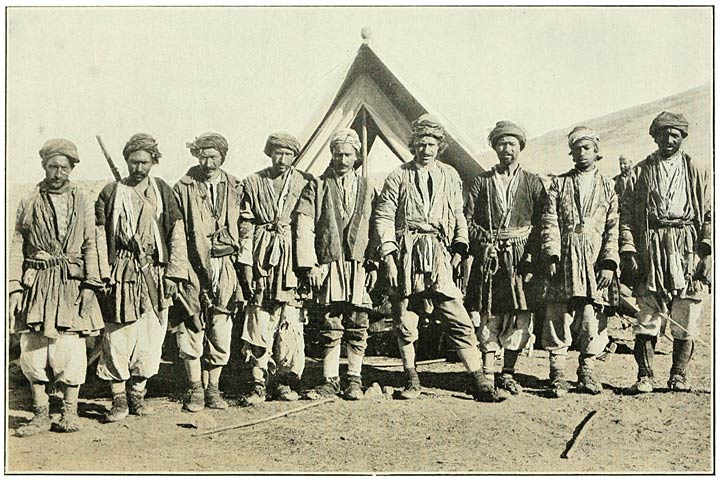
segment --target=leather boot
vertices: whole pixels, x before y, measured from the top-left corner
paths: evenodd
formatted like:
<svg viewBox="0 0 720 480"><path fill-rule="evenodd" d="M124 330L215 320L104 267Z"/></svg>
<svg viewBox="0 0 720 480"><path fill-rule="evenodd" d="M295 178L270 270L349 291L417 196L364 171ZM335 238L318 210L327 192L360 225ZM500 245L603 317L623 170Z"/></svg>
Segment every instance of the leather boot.
<svg viewBox="0 0 720 480"><path fill-rule="evenodd" d="M507 399L507 396L504 391L496 388L493 381L484 374L481 370L470 372L473 380L473 390L472 394L476 401L491 403L495 403L503 401Z"/></svg>
<svg viewBox="0 0 720 480"><path fill-rule="evenodd" d="M205 391L205 403L208 408L215 409L226 409L228 406L227 402L222 398L218 385L213 384L209 383Z"/></svg>
<svg viewBox="0 0 720 480"><path fill-rule="evenodd" d="M359 400L363 398L364 394L363 394L361 377L353 375L348 375L347 380L347 384L343 392L343 398L347 400Z"/></svg>

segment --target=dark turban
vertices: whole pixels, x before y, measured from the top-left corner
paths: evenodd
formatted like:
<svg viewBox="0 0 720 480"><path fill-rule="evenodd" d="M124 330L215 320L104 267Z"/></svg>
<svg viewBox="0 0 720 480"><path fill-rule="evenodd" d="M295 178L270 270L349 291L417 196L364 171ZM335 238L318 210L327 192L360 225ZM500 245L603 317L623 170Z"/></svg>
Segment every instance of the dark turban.
<svg viewBox="0 0 720 480"><path fill-rule="evenodd" d="M658 134L660 130L667 128L674 128L679 130L683 137L687 137L689 124L683 114L677 114L665 111L662 111L653 121L649 129L649 133L653 138Z"/></svg>
<svg viewBox="0 0 720 480"><path fill-rule="evenodd" d="M488 141L493 149L497 140L504 136L513 136L517 138L520 144L521 151L525 148L526 142L526 133L521 127L514 123L506 120L497 122L495 126L488 136Z"/></svg>
<svg viewBox="0 0 720 480"><path fill-rule="evenodd" d="M79 162L79 158L76 146L74 143L66 139L60 138L48 139L39 151L39 155L44 162L46 162L51 158L55 156L62 155L68 158L72 166Z"/></svg>
<svg viewBox="0 0 720 480"><path fill-rule="evenodd" d="M292 150L296 155L300 152L301 146L296 137L291 134L284 132L277 132L269 135L265 145L264 152L269 158L276 148L286 148Z"/></svg>
<svg viewBox="0 0 720 480"><path fill-rule="evenodd" d="M186 143L186 147L190 149L191 154L195 157L197 157L203 149L213 148L219 151L224 160L228 150L228 142L222 135L212 132L206 132L195 138L193 142Z"/></svg>
<svg viewBox="0 0 720 480"><path fill-rule="evenodd" d="M139 133L134 135L128 140L123 149L123 155L126 161L132 153L143 150L147 152L152 156L153 163L157 163L162 156L158 149L158 145L155 139L150 135L142 133Z"/></svg>
<svg viewBox="0 0 720 480"><path fill-rule="evenodd" d="M434 115L427 113L422 115L411 124L411 133L412 137L410 147L410 151L415 155L414 144L416 139L426 136L432 137L438 140L439 146L438 155L442 154L447 149L447 132L440 119Z"/></svg>

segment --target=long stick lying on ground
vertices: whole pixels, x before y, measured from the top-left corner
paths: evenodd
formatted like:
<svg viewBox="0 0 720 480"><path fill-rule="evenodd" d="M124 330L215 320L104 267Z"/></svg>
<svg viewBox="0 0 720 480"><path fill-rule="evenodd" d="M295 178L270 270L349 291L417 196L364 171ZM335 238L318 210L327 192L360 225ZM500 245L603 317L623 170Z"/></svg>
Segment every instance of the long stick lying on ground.
<svg viewBox="0 0 720 480"><path fill-rule="evenodd" d="M588 429L587 425L596 414L598 410L593 410L587 414L585 418L579 423L574 432L574 434L566 446L566 448L562 454L561 453L561 458L568 459L574 446L578 444L579 441Z"/></svg>
<svg viewBox="0 0 720 480"><path fill-rule="evenodd" d="M213 434L234 429L238 429L263 423L276 419L308 409L322 405L337 400L338 397L333 396L321 400L298 407L263 418L237 424L208 430L194 434L192 435L195 437Z"/></svg>
<svg viewBox="0 0 720 480"><path fill-rule="evenodd" d="M364 361L363 365L371 367L403 367L402 362L394 363L387 362L385 363L372 363ZM416 362L417 367L418 366L443 363L447 362L446 359L433 359L420 361Z"/></svg>

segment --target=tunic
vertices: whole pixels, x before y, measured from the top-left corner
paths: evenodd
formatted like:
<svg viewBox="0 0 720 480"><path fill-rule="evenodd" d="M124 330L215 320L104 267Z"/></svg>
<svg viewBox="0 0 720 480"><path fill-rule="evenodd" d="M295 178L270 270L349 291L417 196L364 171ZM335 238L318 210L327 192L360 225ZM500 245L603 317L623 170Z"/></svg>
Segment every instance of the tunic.
<svg viewBox="0 0 720 480"><path fill-rule="evenodd" d="M85 309L86 317L80 316L80 304L75 302L79 296L81 287L101 287L102 283L100 276L95 234L92 202L77 186L71 183L66 186L61 193L49 193L42 182L18 205L15 230L12 241L8 263L8 289L9 293L23 291L22 309L16 320L13 333L32 331L42 333L45 337L58 338L61 333L74 333L97 334L104 326L97 300Z"/></svg>
<svg viewBox="0 0 720 480"><path fill-rule="evenodd" d="M541 220L541 251L549 260L559 260L559 275L549 282L547 295L548 301L563 302L573 297L584 297L603 305L616 305L619 300L616 284L609 291L597 289L596 274L601 269L616 270L619 263L618 241L619 229L618 204L613 181L603 175L596 169L585 176L574 169L554 178L548 191L548 199Z"/></svg>

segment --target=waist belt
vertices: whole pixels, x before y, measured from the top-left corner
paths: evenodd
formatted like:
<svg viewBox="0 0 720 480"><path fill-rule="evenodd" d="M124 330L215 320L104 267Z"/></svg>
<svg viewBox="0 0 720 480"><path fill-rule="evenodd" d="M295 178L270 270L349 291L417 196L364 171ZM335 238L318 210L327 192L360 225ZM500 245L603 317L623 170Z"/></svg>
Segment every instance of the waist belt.
<svg viewBox="0 0 720 480"><path fill-rule="evenodd" d="M647 221L649 228L657 229L660 228L682 228L686 226L691 226L695 223L693 220L677 219L655 219Z"/></svg>
<svg viewBox="0 0 720 480"><path fill-rule="evenodd" d="M511 244L520 242L526 239L530 234L533 226L527 226L525 227L510 228L500 229L497 233L497 239L500 241L506 241Z"/></svg>
<svg viewBox="0 0 720 480"><path fill-rule="evenodd" d="M52 268L60 265L69 262L68 257L63 256L61 257L55 257L48 259L44 260L32 259L25 259L24 263L27 268L38 270L44 270Z"/></svg>
<svg viewBox="0 0 720 480"><path fill-rule="evenodd" d="M257 227L261 228L267 231L280 233L284 233L290 231L290 224L284 223L266 223L262 224L258 224Z"/></svg>

